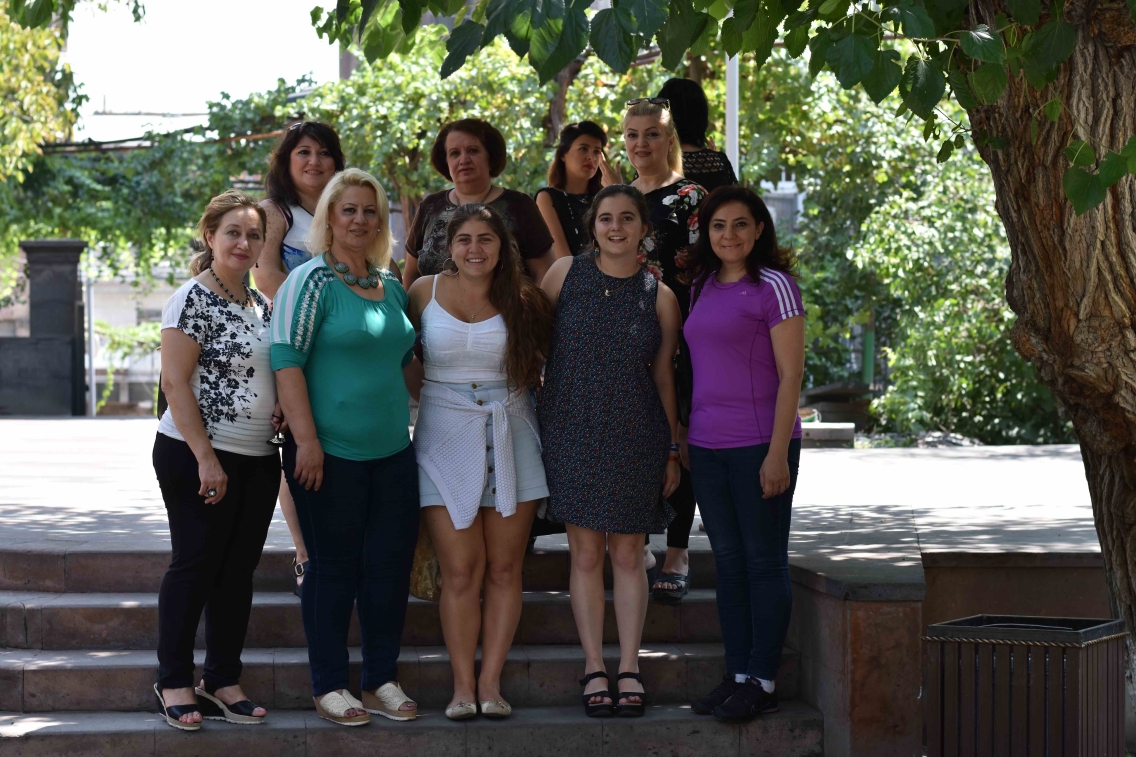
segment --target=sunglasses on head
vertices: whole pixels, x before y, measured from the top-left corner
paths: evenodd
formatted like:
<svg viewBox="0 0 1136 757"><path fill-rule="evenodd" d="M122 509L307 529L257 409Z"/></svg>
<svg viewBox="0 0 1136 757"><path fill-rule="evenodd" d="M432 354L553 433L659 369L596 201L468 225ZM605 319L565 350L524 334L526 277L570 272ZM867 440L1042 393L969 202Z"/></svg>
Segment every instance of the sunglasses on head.
<svg viewBox="0 0 1136 757"><path fill-rule="evenodd" d="M625 103L628 108L643 102L647 102L651 104L660 106L668 110L670 109L670 102L668 98L649 97L644 98L637 98L629 100Z"/></svg>

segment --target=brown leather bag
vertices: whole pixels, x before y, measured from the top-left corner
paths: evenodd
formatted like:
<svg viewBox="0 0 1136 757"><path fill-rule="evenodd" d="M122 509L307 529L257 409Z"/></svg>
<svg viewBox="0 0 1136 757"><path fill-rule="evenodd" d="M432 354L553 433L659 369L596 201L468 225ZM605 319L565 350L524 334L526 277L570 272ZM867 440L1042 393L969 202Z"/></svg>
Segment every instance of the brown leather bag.
<svg viewBox="0 0 1136 757"><path fill-rule="evenodd" d="M418 541L415 549L410 579L410 593L416 598L429 601L437 601L440 597L442 583L439 563L434 545L424 518L420 522Z"/></svg>

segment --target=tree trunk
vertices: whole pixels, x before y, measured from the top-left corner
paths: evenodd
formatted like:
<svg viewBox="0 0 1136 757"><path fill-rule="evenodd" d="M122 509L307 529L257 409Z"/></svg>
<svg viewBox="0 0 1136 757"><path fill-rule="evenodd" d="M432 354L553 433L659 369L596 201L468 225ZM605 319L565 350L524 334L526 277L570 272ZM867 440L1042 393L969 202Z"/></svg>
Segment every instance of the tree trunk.
<svg viewBox="0 0 1136 757"><path fill-rule="evenodd" d="M1041 92L1031 89L1023 77L1013 77L1000 102L969 112L972 126L1008 140L1005 149L978 148L991 170L996 189L996 206L1007 232L1012 258L1006 285L1009 304L1018 317L1012 333L1014 347L1039 370L1041 377L1071 416L1080 444L1111 596L1129 631L1136 631L1136 295L1136 176L1127 176L1109 190L1104 204L1077 218L1064 195L1061 178L1069 162L1061 152L1073 135L1090 143L1102 159L1108 150L1119 151L1136 131L1136 28L1124 1L1065 0L1066 20L1077 26L1078 40L1074 53L1054 82ZM997 0L972 0L972 22L994 26L995 13L1004 10ZM1050 123L1038 109L1055 97L1068 108L1057 123ZM1136 649L1130 636L1126 678L1130 695L1136 686ZM1038 117L1037 143L1031 142L1031 115Z"/></svg>
<svg viewBox="0 0 1136 757"><path fill-rule="evenodd" d="M568 89L578 76L584 64L584 58L580 56L559 72L553 79L557 85L557 91L549 105L549 110L543 121L543 126L545 130L545 147L554 147L558 142L559 134L564 125Z"/></svg>

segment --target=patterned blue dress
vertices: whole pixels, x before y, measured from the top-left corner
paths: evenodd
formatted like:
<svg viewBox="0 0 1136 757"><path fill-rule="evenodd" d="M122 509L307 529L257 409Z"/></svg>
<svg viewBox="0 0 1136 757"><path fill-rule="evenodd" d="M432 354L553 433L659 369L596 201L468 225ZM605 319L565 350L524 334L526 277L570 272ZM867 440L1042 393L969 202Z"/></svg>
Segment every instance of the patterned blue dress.
<svg viewBox="0 0 1136 757"><path fill-rule="evenodd" d="M597 267L594 254L586 253L575 258L560 292L551 349L538 405L545 468L550 492L547 518L600 532L627 534L663 532L675 514L662 496L670 435L669 424L651 372L651 363L661 346L662 334L656 313L657 279L644 268L628 279L607 276Z"/></svg>

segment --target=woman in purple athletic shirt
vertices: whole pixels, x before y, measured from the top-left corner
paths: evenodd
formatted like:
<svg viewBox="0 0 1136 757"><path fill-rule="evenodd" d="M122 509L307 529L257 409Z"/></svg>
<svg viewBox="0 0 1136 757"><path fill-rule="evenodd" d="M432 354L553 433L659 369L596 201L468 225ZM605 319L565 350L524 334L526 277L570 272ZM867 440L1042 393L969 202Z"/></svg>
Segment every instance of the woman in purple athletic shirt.
<svg viewBox="0 0 1136 757"><path fill-rule="evenodd" d="M725 649L727 673L715 691L692 703L692 710L729 722L742 722L778 708L774 682L792 608L787 553L792 501L800 454L801 429L797 411L804 361L804 310L796 281L792 251L778 247L773 221L764 203L751 189L726 186L713 192L699 208L699 227L704 231L686 265L692 303L684 328L693 367L693 394L688 437L688 456L694 491L716 560L718 609Z"/></svg>

